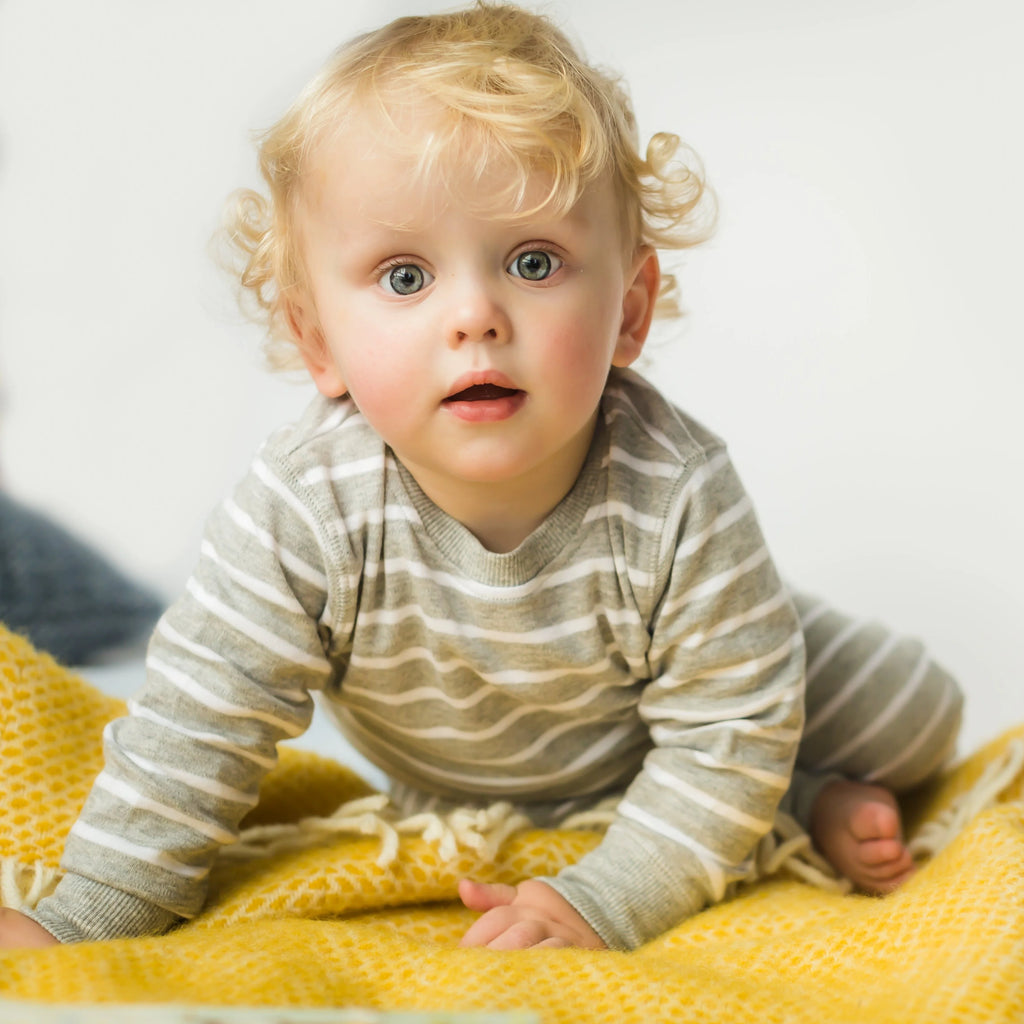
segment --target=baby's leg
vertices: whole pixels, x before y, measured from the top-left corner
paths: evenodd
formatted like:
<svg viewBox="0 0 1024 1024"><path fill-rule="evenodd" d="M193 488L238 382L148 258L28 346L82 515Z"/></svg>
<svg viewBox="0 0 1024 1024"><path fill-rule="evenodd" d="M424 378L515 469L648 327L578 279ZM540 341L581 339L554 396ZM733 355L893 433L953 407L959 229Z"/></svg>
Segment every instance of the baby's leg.
<svg viewBox="0 0 1024 1024"><path fill-rule="evenodd" d="M933 661L918 641L891 633L878 624L853 620L816 601L794 594L807 642L808 685L806 722L788 808L808 830L820 850L840 872L866 892L890 892L913 873L913 863L905 844L897 795L918 786L942 767L954 752L963 699L953 678Z"/></svg>

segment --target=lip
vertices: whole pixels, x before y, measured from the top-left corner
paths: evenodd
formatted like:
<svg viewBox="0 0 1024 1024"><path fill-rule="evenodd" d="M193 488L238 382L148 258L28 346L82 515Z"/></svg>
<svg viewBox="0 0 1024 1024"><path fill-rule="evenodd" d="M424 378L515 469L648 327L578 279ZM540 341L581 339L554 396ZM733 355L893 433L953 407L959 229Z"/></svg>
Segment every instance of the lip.
<svg viewBox="0 0 1024 1024"><path fill-rule="evenodd" d="M470 423L481 423L496 422L510 418L523 406L527 398L526 392L519 388L507 375L495 370L482 370L465 373L456 379L442 403L443 408L458 419ZM470 389L488 385L502 389L508 393L483 398L461 399L457 396Z"/></svg>
<svg viewBox="0 0 1024 1024"><path fill-rule="evenodd" d="M515 391L521 391L517 384L505 374L495 370L479 370L465 373L456 379L450 388L445 399L446 402L450 401L458 394L472 387L484 385L491 385Z"/></svg>

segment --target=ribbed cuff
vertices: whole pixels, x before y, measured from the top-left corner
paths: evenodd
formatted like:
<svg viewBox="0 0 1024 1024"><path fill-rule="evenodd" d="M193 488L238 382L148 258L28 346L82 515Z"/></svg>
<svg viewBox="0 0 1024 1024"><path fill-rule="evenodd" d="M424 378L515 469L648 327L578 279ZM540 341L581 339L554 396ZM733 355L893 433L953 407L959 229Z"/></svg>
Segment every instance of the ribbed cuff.
<svg viewBox="0 0 1024 1024"><path fill-rule="evenodd" d="M51 896L42 900L34 910L23 912L52 934L62 944L162 934L181 921L180 916L139 897L78 875L65 875Z"/></svg>
<svg viewBox="0 0 1024 1024"><path fill-rule="evenodd" d="M556 876L539 879L559 893L584 918L611 950L632 950L655 938L674 925L700 911L709 901L709 893L695 881L700 868L688 851L684 851L677 862L665 861L655 843L650 843L616 823L609 830L602 844Z"/></svg>

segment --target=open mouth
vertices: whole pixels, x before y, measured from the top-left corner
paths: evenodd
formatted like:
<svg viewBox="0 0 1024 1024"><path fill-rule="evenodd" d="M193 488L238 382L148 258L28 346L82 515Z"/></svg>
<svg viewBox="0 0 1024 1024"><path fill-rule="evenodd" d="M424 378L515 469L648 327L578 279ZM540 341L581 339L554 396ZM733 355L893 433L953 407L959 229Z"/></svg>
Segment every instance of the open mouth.
<svg viewBox="0 0 1024 1024"><path fill-rule="evenodd" d="M468 374L453 384L453 391L441 403L448 413L467 424L496 423L514 417L527 401L527 392L513 386L513 381L496 372ZM497 382L504 379L508 384Z"/></svg>
<svg viewBox="0 0 1024 1024"><path fill-rule="evenodd" d="M449 396L443 401L448 402L475 402L492 401L513 396L521 393L518 389L508 388L493 383L484 383L471 386Z"/></svg>

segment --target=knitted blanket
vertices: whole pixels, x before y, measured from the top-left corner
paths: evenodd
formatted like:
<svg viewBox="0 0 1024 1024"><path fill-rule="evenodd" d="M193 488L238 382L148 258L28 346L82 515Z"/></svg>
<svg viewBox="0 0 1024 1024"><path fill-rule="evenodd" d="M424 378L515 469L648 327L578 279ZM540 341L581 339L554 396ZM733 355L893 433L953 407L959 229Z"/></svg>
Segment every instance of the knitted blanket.
<svg viewBox="0 0 1024 1024"><path fill-rule="evenodd" d="M632 954L559 949L506 953L457 947L473 916L455 901L456 882L462 876L510 882L556 871L599 841L597 830L525 828L507 809L399 823L356 775L322 757L286 749L265 785L239 855L221 857L203 915L167 936L0 953L0 1017L6 1021L5 1000L57 1003L167 1003L225 1007L360 1008L397 1011L530 1011L542 1022L704 1021L713 1022L1006 1022L1024 1019L1024 725L976 753L906 805L911 834L928 820L955 836L902 890L884 899L848 895L794 877L786 867L798 863L781 848L760 879ZM31 905L56 881L63 840L101 764L100 730L122 707L0 627L0 892L6 905ZM972 815L971 803L987 785L989 807Z"/></svg>

